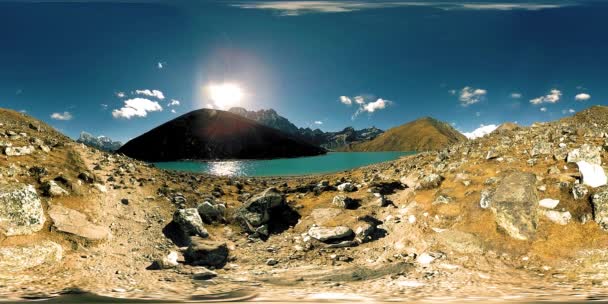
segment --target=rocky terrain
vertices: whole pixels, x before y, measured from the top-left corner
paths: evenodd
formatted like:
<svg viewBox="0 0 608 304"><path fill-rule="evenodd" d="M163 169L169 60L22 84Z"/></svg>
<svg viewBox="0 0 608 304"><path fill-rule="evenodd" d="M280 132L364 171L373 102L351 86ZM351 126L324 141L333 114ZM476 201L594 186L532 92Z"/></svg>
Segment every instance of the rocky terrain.
<svg viewBox="0 0 608 304"><path fill-rule="evenodd" d="M201 109L190 112L161 125L131 140L121 147L118 152L137 159L147 161L174 161L188 159L208 160L213 159L260 159L293 157L318 155L326 153L325 149L318 147L299 139L290 136L278 130L265 126L254 121L226 111L207 109Z"/></svg>
<svg viewBox="0 0 608 304"><path fill-rule="evenodd" d="M82 131L78 139L76 140L78 143L82 143L88 146L101 150L111 152L118 150L122 146L122 142L112 140L111 138L105 136L101 136L95 137L89 133Z"/></svg>
<svg viewBox="0 0 608 304"><path fill-rule="evenodd" d="M329 175L282 178L231 178L163 171L119 154L110 154L76 143L42 123L23 114L6 110L0 111L0 264L0 294L7 299L35 298L73 295L75 290L85 290L101 296L183 300L251 298L261 301L473 301L591 300L604 299L608 278L608 188L605 175L608 158L608 107L597 106L562 120L525 127L505 128L479 139L457 142L440 150L425 152L393 161Z"/></svg>
<svg viewBox="0 0 608 304"><path fill-rule="evenodd" d="M344 147L355 143L366 142L372 140L384 132L376 127L366 128L359 130L349 127L337 132L325 132L319 129L303 128L298 128L286 118L281 116L273 109L254 111L249 111L240 107L234 107L228 111L242 116L291 135L313 144L329 150L338 150Z"/></svg>
<svg viewBox="0 0 608 304"><path fill-rule="evenodd" d="M392 128L370 141L352 144L344 147L343 150L354 151L425 151L442 149L458 142L467 141L466 137L456 130L450 125L446 123L430 117L424 117L402 125Z"/></svg>

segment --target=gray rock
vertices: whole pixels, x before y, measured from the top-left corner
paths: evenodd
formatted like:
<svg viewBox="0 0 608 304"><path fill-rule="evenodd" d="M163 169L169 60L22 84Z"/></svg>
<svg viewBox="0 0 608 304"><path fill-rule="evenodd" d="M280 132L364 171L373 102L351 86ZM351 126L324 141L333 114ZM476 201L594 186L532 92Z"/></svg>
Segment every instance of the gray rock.
<svg viewBox="0 0 608 304"><path fill-rule="evenodd" d="M198 237L192 237L191 242L184 254L185 260L187 264L198 266L211 266L216 268L220 268L224 266L228 257L228 248L226 243L222 242L205 239Z"/></svg>
<svg viewBox="0 0 608 304"><path fill-rule="evenodd" d="M69 195L68 191L67 191L58 185L55 181L51 180L46 182L42 184L42 190L44 194L45 195L51 197L57 197L62 196Z"/></svg>
<svg viewBox="0 0 608 304"><path fill-rule="evenodd" d="M195 280L208 280L217 277L217 273L208 269L204 267L198 267L192 274L192 279Z"/></svg>
<svg viewBox="0 0 608 304"><path fill-rule="evenodd" d="M48 212L49 216L53 222L53 227L59 231L68 233L93 241L105 240L111 238L111 232L109 228L97 225L90 222L85 215L75 210L58 205L50 205Z"/></svg>
<svg viewBox="0 0 608 304"><path fill-rule="evenodd" d="M572 194L575 200L578 200L583 199L589 194L589 190L584 185L580 184L574 184L572 188Z"/></svg>
<svg viewBox="0 0 608 304"><path fill-rule="evenodd" d="M553 210L548 210L543 212L546 218L550 220L550 221L560 225L567 225L570 221L572 219L572 215L567 211L562 211L564 212Z"/></svg>
<svg viewBox="0 0 608 304"><path fill-rule="evenodd" d="M0 186L0 230L5 236L25 235L29 235L42 229L46 220L40 200L33 186L20 184L21 185L6 185Z"/></svg>
<svg viewBox="0 0 608 304"><path fill-rule="evenodd" d="M519 240L527 240L533 238L535 234L538 222L538 199L536 191L536 177L533 173L515 172L506 176L500 183L490 200L490 208L495 215L495 219L498 226L510 236Z"/></svg>
<svg viewBox="0 0 608 304"><path fill-rule="evenodd" d="M198 205L197 210L203 221L207 223L211 223L224 220L224 216L226 208L224 204L211 204L208 200Z"/></svg>
<svg viewBox="0 0 608 304"><path fill-rule="evenodd" d="M36 243L23 246L0 247L0 274L7 273L14 273L37 267L46 264L54 264L58 262L62 259L63 251L62 247L58 244L51 241L44 240Z"/></svg>
<svg viewBox="0 0 608 304"><path fill-rule="evenodd" d="M275 188L268 188L263 192L256 195L251 198L241 207L236 212L236 219L246 231L253 233L260 227L267 224L270 220L270 210L285 204L285 200L284 195Z"/></svg>
<svg viewBox="0 0 608 304"><path fill-rule="evenodd" d="M337 195L332 199L332 204L341 208L346 209L353 209L357 207L357 202L353 199L344 195Z"/></svg>
<svg viewBox="0 0 608 304"><path fill-rule="evenodd" d="M34 146L28 145L30 146L16 147L7 147L4 149L4 153L8 156L19 156L28 155L34 152L35 150Z"/></svg>
<svg viewBox="0 0 608 304"><path fill-rule="evenodd" d="M421 179L416 187L416 190L423 190L436 188L440 186L444 178L437 174L433 173L426 176Z"/></svg>
<svg viewBox="0 0 608 304"><path fill-rule="evenodd" d="M592 202L594 218L595 222L597 222L603 230L608 231L608 186L606 186L601 188L593 195L591 200Z"/></svg>
<svg viewBox="0 0 608 304"><path fill-rule="evenodd" d="M452 198L446 195L442 194L438 196L437 197L433 202L432 204L434 205L441 204L448 204L452 202L453 200Z"/></svg>
<svg viewBox="0 0 608 304"><path fill-rule="evenodd" d="M545 142L542 142L538 143L531 149L530 154L532 157L540 155L548 155L552 153L553 153L553 146L551 143Z"/></svg>
<svg viewBox="0 0 608 304"><path fill-rule="evenodd" d="M371 240L371 235L375 232L376 228L372 224L365 222L360 222L356 229L355 230L355 240L360 243L364 243Z"/></svg>
<svg viewBox="0 0 608 304"><path fill-rule="evenodd" d="M203 238L208 237L208 231L204 228L202 220L196 208L188 208L186 209L182 209L176 210L173 216L173 221L179 226L182 231L188 235L197 235Z"/></svg>
<svg viewBox="0 0 608 304"><path fill-rule="evenodd" d="M324 227L314 226L309 229L308 234L311 237L319 241L324 242L332 241L347 238L353 236L353 232L350 228L345 226L329 227Z"/></svg>
<svg viewBox="0 0 608 304"><path fill-rule="evenodd" d="M587 144L583 144L580 148L572 150L568 154L567 158L567 162L572 163L576 163L581 161L585 161L592 164L601 165L601 147L595 147Z"/></svg>
<svg viewBox="0 0 608 304"><path fill-rule="evenodd" d="M353 192L357 190L356 186L349 182L345 182L347 183L343 183L337 186L337 189L342 192Z"/></svg>
<svg viewBox="0 0 608 304"><path fill-rule="evenodd" d="M480 207L484 209L486 209L490 207L491 202L491 198L493 194L493 190L486 189L481 191L480 202Z"/></svg>

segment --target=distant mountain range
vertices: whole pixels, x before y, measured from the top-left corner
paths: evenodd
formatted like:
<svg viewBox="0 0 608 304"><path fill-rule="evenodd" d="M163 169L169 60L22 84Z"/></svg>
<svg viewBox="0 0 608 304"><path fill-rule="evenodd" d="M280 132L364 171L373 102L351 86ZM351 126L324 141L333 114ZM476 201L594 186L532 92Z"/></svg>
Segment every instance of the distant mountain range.
<svg viewBox="0 0 608 304"><path fill-rule="evenodd" d="M105 151L115 151L119 149L122 145L122 143L118 141L114 141L110 138L105 136L100 136L96 137L89 133L82 131L77 141L77 142Z"/></svg>
<svg viewBox="0 0 608 304"><path fill-rule="evenodd" d="M447 123L435 119L430 117L424 117L397 127L392 128L370 141L352 144L343 148L343 150L352 151L422 151L442 149L453 143L467 140L467 138Z"/></svg>
<svg viewBox="0 0 608 304"><path fill-rule="evenodd" d="M295 137L290 136L278 130L230 112L210 109L201 109L190 112L161 125L129 141L117 151L131 157L146 161L169 161L189 159L209 160L214 159L262 159L322 155L326 150Z"/></svg>
<svg viewBox="0 0 608 304"><path fill-rule="evenodd" d="M240 107L235 107L228 110L230 112L255 121L266 126L276 129L310 143L314 145L322 147L329 150L337 150L349 145L356 143L369 141L375 138L379 135L384 131L374 127L356 130L350 126L341 131L335 132L324 132L319 129L303 128L299 128L292 123L287 118L281 116L273 109L254 111L249 111Z"/></svg>

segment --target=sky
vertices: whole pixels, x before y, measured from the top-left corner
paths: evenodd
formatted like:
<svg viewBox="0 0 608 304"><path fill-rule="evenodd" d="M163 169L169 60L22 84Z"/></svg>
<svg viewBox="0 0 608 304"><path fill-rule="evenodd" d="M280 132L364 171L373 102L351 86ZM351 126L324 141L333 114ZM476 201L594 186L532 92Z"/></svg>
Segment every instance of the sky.
<svg viewBox="0 0 608 304"><path fill-rule="evenodd" d="M597 1L494 2L490 1L372 1L162 1L40 1L0 1L0 107L23 111L50 124L74 139L83 131L125 142L167 121L193 110L208 107L223 109L237 105L252 110L272 108L298 126L337 132L347 126L390 128L423 116L431 116L449 123L462 132L480 132L503 122L512 121L525 125L538 121L554 120L594 105L608 103L608 34L608 3Z"/></svg>

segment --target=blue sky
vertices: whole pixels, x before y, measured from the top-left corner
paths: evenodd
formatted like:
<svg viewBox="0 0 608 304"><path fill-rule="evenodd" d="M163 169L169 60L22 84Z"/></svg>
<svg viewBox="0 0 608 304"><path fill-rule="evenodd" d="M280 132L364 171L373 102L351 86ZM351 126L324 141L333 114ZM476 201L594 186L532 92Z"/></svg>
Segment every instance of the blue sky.
<svg viewBox="0 0 608 304"><path fill-rule="evenodd" d="M595 104L607 104L606 72L608 65L608 5L601 2L559 1L537 2L446 1L409 2L321 1L278 2L232 1L205 2L199 1L78 1L0 2L0 106L24 111L47 122L73 138L83 131L125 141L181 114L207 106L224 107L209 96L209 84L229 83L242 88L241 106L252 110L273 108L299 126L318 127L325 131L340 130L346 126L390 128L422 116L431 116L452 123L461 131L471 131L483 125L514 121L525 124L556 119Z"/></svg>

